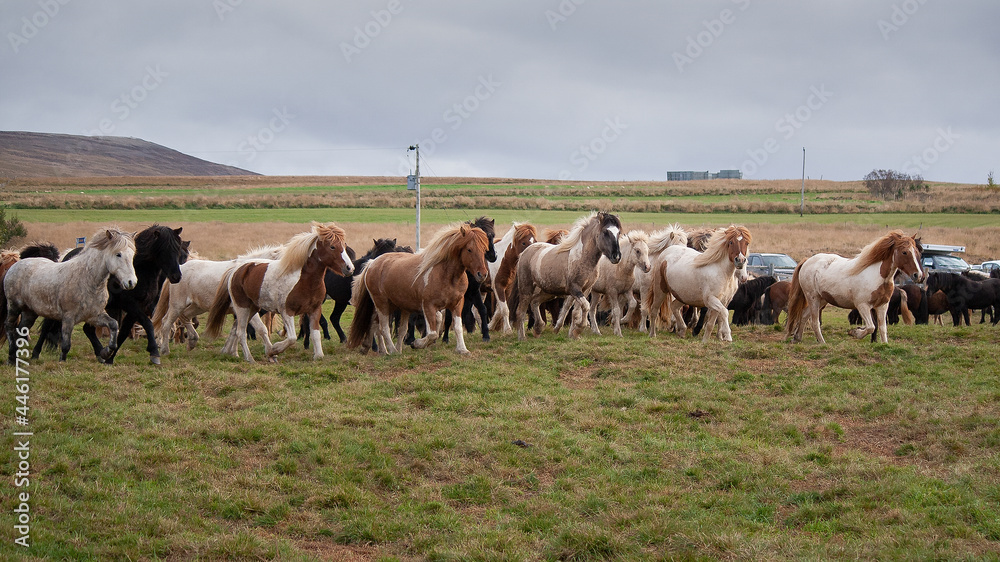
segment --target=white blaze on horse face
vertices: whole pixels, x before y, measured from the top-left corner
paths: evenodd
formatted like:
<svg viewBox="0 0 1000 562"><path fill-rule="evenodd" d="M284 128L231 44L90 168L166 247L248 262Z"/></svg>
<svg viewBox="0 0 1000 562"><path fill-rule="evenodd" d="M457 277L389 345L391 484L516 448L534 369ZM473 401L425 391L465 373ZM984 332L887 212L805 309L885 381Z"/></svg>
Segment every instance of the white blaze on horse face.
<svg viewBox="0 0 1000 562"><path fill-rule="evenodd" d="M616 226L610 226L606 228L606 230L612 233L616 239L620 237L620 229Z"/></svg>
<svg viewBox="0 0 1000 562"><path fill-rule="evenodd" d="M348 275L354 274L354 268L353 263L350 258L346 251L346 244L344 249L341 253L341 257L345 265L345 269Z"/></svg>

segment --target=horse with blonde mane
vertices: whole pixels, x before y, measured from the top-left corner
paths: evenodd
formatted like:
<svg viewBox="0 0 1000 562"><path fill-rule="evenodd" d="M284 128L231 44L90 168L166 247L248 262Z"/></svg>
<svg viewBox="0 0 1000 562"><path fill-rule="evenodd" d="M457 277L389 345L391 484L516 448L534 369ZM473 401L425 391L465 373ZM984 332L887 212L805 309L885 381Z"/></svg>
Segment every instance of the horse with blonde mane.
<svg viewBox="0 0 1000 562"><path fill-rule="evenodd" d="M410 344L415 348L422 349L433 343L438 337L439 312L452 313L457 352L463 354L469 353L464 340L464 331L461 315L465 292L468 286L467 272L480 283L488 277L486 254L489 249L489 238L483 230L463 223L447 226L440 230L426 247L416 254L394 253L383 254L370 262L363 272L355 277L352 302L356 309L347 343L348 348L370 349L373 336L377 339L380 353L395 353L402 348L404 334L411 313L422 312L425 320L426 335ZM391 317L398 311L401 315L399 323L398 343L394 346L390 332Z"/></svg>
<svg viewBox="0 0 1000 562"><path fill-rule="evenodd" d="M786 328L788 337L795 342L800 342L806 322L810 323L818 343L825 343L820 326L820 313L829 303L843 309L865 311L874 309L877 325L870 314L860 314L865 326L852 328L848 334L860 339L878 330L882 343L887 343L886 320L888 306L894 287L893 278L899 270L918 282L923 276L919 258L920 250L916 239L894 230L869 244L854 258L846 258L835 254L821 253L802 261L795 270L790 287Z"/></svg>
<svg viewBox="0 0 1000 562"><path fill-rule="evenodd" d="M631 300L637 272L649 273L651 268L648 243L649 235L642 230L633 230L620 238L621 261L617 264L612 264L607 258L602 256L597 265L598 275L591 289L591 298L589 320L593 332L600 335L600 330L597 323L597 311L600 298L605 297L610 303L612 314L611 320L615 336L621 337L622 305L622 297L626 296Z"/></svg>
<svg viewBox="0 0 1000 562"><path fill-rule="evenodd" d="M586 296L597 277L597 264L603 254L613 264L617 264L622 258L619 241L622 230L620 219L614 213L594 212L577 220L572 229L559 244L535 243L524 250L518 262L515 285L518 295L518 302L515 320L519 339L525 339L524 323L528 307L532 309L534 320L534 335L540 335L543 327L540 305L553 297L570 296L576 305L570 331L570 337L577 337L590 308Z"/></svg>
<svg viewBox="0 0 1000 562"><path fill-rule="evenodd" d="M206 336L216 337L220 334L223 322L231 306L236 318L233 327L234 337L228 341L240 344L245 360L254 362L247 343L247 326L251 321L256 329L260 324L258 310L272 311L281 315L285 331L285 339L272 346L266 330L258 330L265 344L265 354L268 360L275 360L277 355L296 343L295 315L309 314L314 360L323 357L319 324L322 304L326 295L324 277L328 268L343 275L350 275L355 270L347 253L344 230L332 223L321 224L314 221L310 232L298 234L286 244L278 260L250 260L229 271L220 284L208 318ZM235 345L222 351L236 355Z"/></svg>
<svg viewBox="0 0 1000 562"><path fill-rule="evenodd" d="M133 289L138 284L132 261L136 251L133 234L110 228L98 232L89 239L86 245L76 258L65 262L55 262L43 257L21 259L9 267L3 281L7 302L7 314L5 325L9 348L8 363L15 364L17 336L25 337L39 316L62 321L60 361L65 361L71 345L71 336L75 325L81 322L110 329L111 339L99 355L104 360L117 350L118 322L104 311L109 298L107 283L112 274L126 291Z"/></svg>
<svg viewBox="0 0 1000 562"><path fill-rule="evenodd" d="M666 248L676 245L684 246L688 244L687 232L677 224L672 224L665 228L649 234L647 245L649 253L650 269L644 272L640 271L635 271L635 287L639 295L636 303L634 297L629 301L629 311L623 321L631 325L638 311L639 316L638 325L639 331L647 332L647 322L650 317L650 312L647 307L647 297L650 293L652 288L653 271L659 268L662 262L662 255Z"/></svg>
<svg viewBox="0 0 1000 562"><path fill-rule="evenodd" d="M708 341L714 327L718 323L718 336L723 341L733 341L728 321L728 303L737 289L739 281L746 281L747 273L745 268L751 235L746 227L733 225L727 228L717 229L710 238L704 252L678 245L668 247L663 253L662 263L654 270L652 289L648 298L650 311L658 311L665 298L674 328L681 337L685 335L687 327L682 314L683 305L709 308L702 341ZM651 312L649 333L651 337L655 336L658 315Z"/></svg>

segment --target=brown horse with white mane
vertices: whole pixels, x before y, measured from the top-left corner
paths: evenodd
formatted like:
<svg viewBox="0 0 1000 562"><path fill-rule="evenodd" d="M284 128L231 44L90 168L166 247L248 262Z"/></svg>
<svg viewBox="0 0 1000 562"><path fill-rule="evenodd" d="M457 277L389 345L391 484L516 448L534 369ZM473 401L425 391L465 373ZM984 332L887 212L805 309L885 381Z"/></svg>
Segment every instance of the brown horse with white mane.
<svg viewBox="0 0 1000 562"><path fill-rule="evenodd" d="M820 326L820 316L822 309L831 304L840 308L866 311L874 309L878 326L870 314L860 314L865 326L851 329L848 334L860 339L872 333L877 329L882 343L887 343L886 320L889 301L894 289L893 278L898 270L918 281L924 276L919 261L920 252L917 240L897 230L889 233L869 244L854 259L826 253L817 254L801 262L795 270L791 283L786 328L789 339L799 343L806 322L810 323L818 343L825 343Z"/></svg>
<svg viewBox="0 0 1000 562"><path fill-rule="evenodd" d="M489 238L484 231L466 224L445 226L426 247L418 254L389 253L372 260L362 273L355 277L352 299L355 310L347 345L351 349L361 346L367 351L374 335L379 342L381 352L395 353L398 347L393 344L389 328L393 312L401 312L399 346L411 313L422 312L426 323L426 336L414 341L412 346L421 350L432 343L438 338L438 311L451 312L457 344L456 351L463 354L469 353L464 340L464 330L461 316L465 293L468 286L467 270L477 281L482 282L488 275L486 256L489 246Z"/></svg>

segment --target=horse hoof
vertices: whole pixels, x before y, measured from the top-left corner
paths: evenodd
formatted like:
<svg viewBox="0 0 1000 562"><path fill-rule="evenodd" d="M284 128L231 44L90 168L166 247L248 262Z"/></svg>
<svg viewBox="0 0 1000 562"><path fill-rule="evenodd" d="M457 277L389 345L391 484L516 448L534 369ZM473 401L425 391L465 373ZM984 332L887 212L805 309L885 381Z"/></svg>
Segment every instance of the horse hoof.
<svg viewBox="0 0 1000 562"><path fill-rule="evenodd" d="M159 356L151 356L150 359L151 363L155 365L161 365L161 361Z"/></svg>
<svg viewBox="0 0 1000 562"><path fill-rule="evenodd" d="M482 341L486 343L490 342L490 337L488 336L484 336L482 340Z"/></svg>
<svg viewBox="0 0 1000 562"><path fill-rule="evenodd" d="M471 355L471 352L467 349L463 350L456 350L458 354L465 356L466 355Z"/></svg>

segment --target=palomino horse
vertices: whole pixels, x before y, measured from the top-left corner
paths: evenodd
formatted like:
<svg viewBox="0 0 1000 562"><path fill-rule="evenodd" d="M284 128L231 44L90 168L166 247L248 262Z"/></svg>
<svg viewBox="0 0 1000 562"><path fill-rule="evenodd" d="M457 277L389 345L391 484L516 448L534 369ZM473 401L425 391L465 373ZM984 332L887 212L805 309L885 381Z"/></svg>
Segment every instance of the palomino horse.
<svg viewBox="0 0 1000 562"><path fill-rule="evenodd" d="M502 333L510 333L512 329L509 310L507 300L515 278L517 263L522 252L529 246L537 241L538 236L536 228L532 224L515 222L497 245L497 252L503 252L503 257L499 263L495 262L489 266L496 303L496 309L490 324L491 329L501 329Z"/></svg>
<svg viewBox="0 0 1000 562"><path fill-rule="evenodd" d="M608 299L612 310L612 323L615 335L621 337L622 297L627 297L632 301L632 292L636 277L636 272L649 273L651 268L648 244L649 236L641 230L633 230L620 238L621 261L616 265L602 256L598 263L598 275L591 289L591 304L589 316L589 322L594 333L601 334L596 319L599 299L602 295Z"/></svg>
<svg viewBox="0 0 1000 562"><path fill-rule="evenodd" d="M586 296L597 277L597 263L603 255L614 265L622 259L619 242L622 227L619 218L615 215L603 212L595 212L576 221L573 228L559 244L536 243L524 250L518 262L515 286L518 293L518 302L515 320L519 339L525 339L524 322L527 310L531 307L535 321L534 332L536 336L541 334L543 323L540 310L540 304L553 297L571 296L576 306L570 331L570 337L576 337L590 309Z"/></svg>
<svg viewBox="0 0 1000 562"><path fill-rule="evenodd" d="M709 241L704 253L685 246L670 246L664 251L662 262L654 271L649 311L658 311L665 298L676 332L683 337L687 329L682 313L683 305L709 308L708 317L705 323L703 341L707 341L718 323L718 337L724 341L732 341L727 305L738 288L738 282L746 280L746 258L751 238L750 233L744 226L733 226L717 229ZM650 313L650 337L654 336L658 318L656 314Z"/></svg>
<svg viewBox="0 0 1000 562"><path fill-rule="evenodd" d="M53 262L45 258L25 258L11 266L4 278L4 291L8 300L7 317L5 323L9 347L8 363L15 364L17 335L25 336L38 316L61 320L62 324L60 361L65 361L70 347L73 327L80 322L107 327L111 334L108 345L99 356L105 359L115 352L119 324L105 312L105 306L109 297L107 282L113 274L127 291L133 289L138 281L132 264L135 251L134 235L114 229L107 229L94 234L76 258L65 262Z"/></svg>
<svg viewBox="0 0 1000 562"><path fill-rule="evenodd" d="M247 341L247 324L262 310L271 311L281 315L285 331L285 339L272 346L266 330L260 332L264 342L266 357L271 360L296 342L295 316L309 314L314 359L321 359L323 355L319 324L322 304L326 296L324 278L327 268L346 275L353 274L354 267L346 251L345 232L332 223L324 224L313 222L311 231L297 235L285 245L280 260L253 260L240 265L226 275L220 285L208 317L206 333L210 337L218 337L231 305L236 317L233 328L235 340L242 348L244 359L254 362ZM236 350L234 345L229 351L235 356Z"/></svg>
<svg viewBox="0 0 1000 562"><path fill-rule="evenodd" d="M646 272L639 271L635 272L635 286L639 292L638 305L630 300L630 309L624 321L632 325L638 309L639 318L637 322L639 330L643 332L647 332L647 320L651 317L647 302L652 289L652 272L659 268L662 261L662 254L668 247L676 245L684 246L688 244L687 232L675 223L665 228L654 232L649 235L648 243L650 263L650 270ZM658 314L658 310L652 314Z"/></svg>
<svg viewBox="0 0 1000 562"><path fill-rule="evenodd" d="M365 352L371 344L373 334L377 338L380 352L393 353L397 351L390 333L390 323L394 312L401 312L398 346L402 348L402 336L411 313L421 312L425 320L426 335L412 343L413 348L423 349L438 338L438 311L450 312L453 316L457 353L468 354L461 317L465 291L468 286L467 271L480 283L487 278L488 272L485 255L489 247L488 235L480 229L464 224L448 226L439 231L428 245L417 254L387 253L373 260L355 280L352 304L356 307L347 344L349 348L363 347Z"/></svg>
<svg viewBox="0 0 1000 562"><path fill-rule="evenodd" d="M803 330L807 322L811 325L818 343L825 343L820 324L820 312L829 304L842 308L862 311L875 310L877 325L870 314L860 314L865 326L850 329L849 334L860 339L879 329L881 343L887 343L886 318L889 301L894 288L893 279L898 269L917 282L924 275L920 266L918 245L914 237L908 237L898 230L890 232L866 246L858 255L850 259L834 254L821 253L806 259L796 268L791 282L786 329L788 336L795 342L801 341Z"/></svg>

